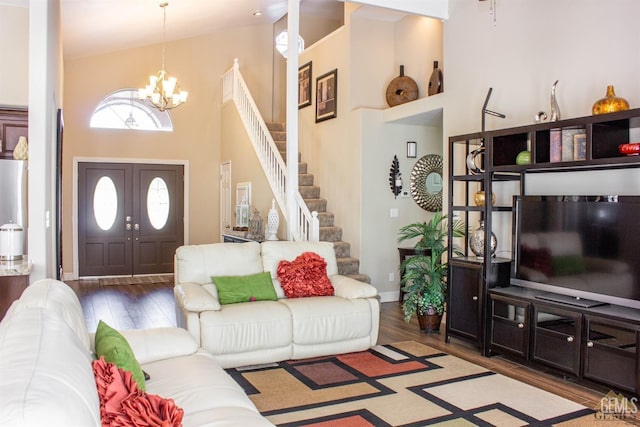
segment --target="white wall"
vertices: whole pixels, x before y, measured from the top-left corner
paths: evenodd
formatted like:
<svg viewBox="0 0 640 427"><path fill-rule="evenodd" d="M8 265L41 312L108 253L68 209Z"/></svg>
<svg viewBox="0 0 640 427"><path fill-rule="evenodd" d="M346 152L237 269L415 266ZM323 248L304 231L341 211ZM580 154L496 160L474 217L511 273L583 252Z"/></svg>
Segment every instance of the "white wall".
<svg viewBox="0 0 640 427"><path fill-rule="evenodd" d="M2 77L0 81L0 105L26 107L28 103L29 55L29 8L0 5L0 50L4 59L2 67Z"/></svg>
<svg viewBox="0 0 640 427"><path fill-rule="evenodd" d="M615 85L616 93L628 100L632 109L640 106L640 52L638 48L637 19L640 14L640 2L633 0L614 0L607 2L596 0L571 1L545 0L534 1L514 0L497 2L497 26L492 26L488 2L450 0L450 19L444 22L445 111L443 124L445 137L479 131L481 127L481 110L488 88L493 86L493 94L487 108L506 114L506 119L487 117L487 130L532 124L534 115L537 111L550 111L550 87L558 79L557 93L562 119L591 115L592 104L604 96L607 84ZM640 194L640 171L634 170L551 174L536 174L527 178L527 193L534 194ZM510 230L497 230L499 251L508 250ZM469 224L474 229L478 224Z"/></svg>

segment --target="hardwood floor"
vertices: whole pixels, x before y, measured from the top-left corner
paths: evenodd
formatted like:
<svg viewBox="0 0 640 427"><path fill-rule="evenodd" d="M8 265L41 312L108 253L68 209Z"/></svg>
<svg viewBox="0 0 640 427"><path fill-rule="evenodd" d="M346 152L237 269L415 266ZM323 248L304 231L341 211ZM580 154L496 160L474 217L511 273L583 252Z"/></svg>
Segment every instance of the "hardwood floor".
<svg viewBox="0 0 640 427"><path fill-rule="evenodd" d="M518 380L557 394L591 408L599 407L601 399L608 390L604 388L596 390L576 384L570 380L529 368L499 356L484 358L475 347L461 340L452 339L450 343L444 342L444 324L441 334L425 334L420 332L415 317L408 325L404 320L398 302L382 303L378 344L389 344L395 342L411 340L420 342ZM89 331L94 332L100 319L118 329L128 329L171 326L176 326L175 305L172 284L101 285L96 279L67 282L77 293L81 302Z"/></svg>

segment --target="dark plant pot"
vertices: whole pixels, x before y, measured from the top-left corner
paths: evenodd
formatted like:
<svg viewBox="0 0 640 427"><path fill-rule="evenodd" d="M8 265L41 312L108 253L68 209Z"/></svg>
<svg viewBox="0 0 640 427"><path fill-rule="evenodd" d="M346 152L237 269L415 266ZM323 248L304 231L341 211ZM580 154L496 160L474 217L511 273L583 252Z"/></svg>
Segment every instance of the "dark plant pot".
<svg viewBox="0 0 640 427"><path fill-rule="evenodd" d="M429 309L424 314L416 313L418 320L419 326L421 331L427 333L439 333L442 319L442 315L437 313L434 309Z"/></svg>

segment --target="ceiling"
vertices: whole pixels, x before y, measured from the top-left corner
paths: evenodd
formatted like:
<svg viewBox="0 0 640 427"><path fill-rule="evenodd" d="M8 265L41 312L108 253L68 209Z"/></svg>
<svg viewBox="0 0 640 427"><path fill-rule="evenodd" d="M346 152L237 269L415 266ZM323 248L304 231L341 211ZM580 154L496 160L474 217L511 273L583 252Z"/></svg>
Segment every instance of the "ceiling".
<svg viewBox="0 0 640 427"><path fill-rule="evenodd" d="M160 7L161 0L61 0L61 6L64 54L67 58L99 53L158 43L162 41L162 25L163 13ZM287 13L287 0L170 0L167 8L166 40L174 40L198 36L226 28L275 23ZM342 19L343 3L336 0L302 0L300 6L300 14L323 15ZM253 16L255 11L261 11L263 15Z"/></svg>

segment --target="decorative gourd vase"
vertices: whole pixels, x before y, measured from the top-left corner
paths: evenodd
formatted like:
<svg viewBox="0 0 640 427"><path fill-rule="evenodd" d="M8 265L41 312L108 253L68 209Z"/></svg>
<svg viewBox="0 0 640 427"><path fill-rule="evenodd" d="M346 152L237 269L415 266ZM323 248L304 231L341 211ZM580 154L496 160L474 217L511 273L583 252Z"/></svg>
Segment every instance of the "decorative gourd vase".
<svg viewBox="0 0 640 427"><path fill-rule="evenodd" d="M279 216L278 211L275 206L275 200L272 199L272 206L268 213L266 229L266 239L271 241L278 240L277 234L279 225Z"/></svg>
<svg viewBox="0 0 640 427"><path fill-rule="evenodd" d="M480 190L475 193L474 198L474 202L476 206L481 207L485 205L485 192L482 190ZM492 192L491 197L491 206L495 205L496 201L496 197L495 193Z"/></svg>
<svg viewBox="0 0 640 427"><path fill-rule="evenodd" d="M629 108L629 103L623 98L617 97L615 93L613 84L606 87L607 88L605 97L595 102L592 108L593 115L605 114L614 112L628 110Z"/></svg>
<svg viewBox="0 0 640 427"><path fill-rule="evenodd" d="M16 160L28 160L28 147L27 138L23 136L20 136L18 142L13 151L13 158Z"/></svg>
<svg viewBox="0 0 640 427"><path fill-rule="evenodd" d="M481 220L479 228L473 231L469 238L469 247L472 252L479 258L484 257L485 241L485 225L484 220ZM497 239L494 233L491 231L491 240L490 244L491 256L493 256L495 252L497 245Z"/></svg>

